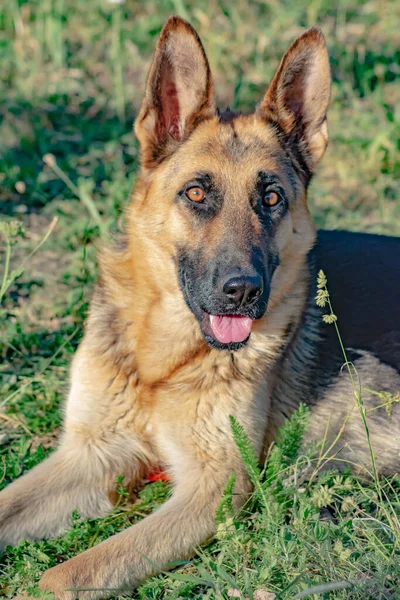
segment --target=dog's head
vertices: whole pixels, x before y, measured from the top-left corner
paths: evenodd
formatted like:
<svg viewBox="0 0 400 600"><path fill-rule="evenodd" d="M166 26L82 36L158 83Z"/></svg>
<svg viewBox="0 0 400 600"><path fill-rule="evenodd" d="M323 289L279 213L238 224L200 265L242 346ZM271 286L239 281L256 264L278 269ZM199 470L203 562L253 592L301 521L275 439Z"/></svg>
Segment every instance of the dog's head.
<svg viewBox="0 0 400 600"><path fill-rule="evenodd" d="M250 335L253 321L262 318L269 306L278 304L314 242L314 229L306 204L306 191L315 168L324 153L327 142L326 112L330 94L330 75L328 55L322 33L316 28L309 29L295 41L282 60L265 96L253 114L245 115L217 111L209 65L199 38L191 26L180 18L171 17L163 28L148 79L145 98L134 128L141 145L142 171L140 191L135 200L135 215L142 223L140 230L164 256L165 261L173 261L180 292L197 320L207 344L220 349L237 349L246 343Z"/></svg>

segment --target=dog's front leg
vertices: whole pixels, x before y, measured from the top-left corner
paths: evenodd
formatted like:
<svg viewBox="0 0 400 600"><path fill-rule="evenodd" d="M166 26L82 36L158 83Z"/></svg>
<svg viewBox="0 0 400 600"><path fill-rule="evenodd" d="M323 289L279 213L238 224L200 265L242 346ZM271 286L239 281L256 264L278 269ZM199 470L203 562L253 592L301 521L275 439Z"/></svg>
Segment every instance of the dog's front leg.
<svg viewBox="0 0 400 600"><path fill-rule="evenodd" d="M226 465L208 464L204 466L197 465L187 476L187 480L178 484L171 498L160 509L137 524L65 563L51 569L44 574L40 586L42 590L51 590L57 600L62 600L106 598L117 591L132 589L149 576L176 560L190 556L196 546L202 543L214 532L215 514L229 475L234 469L237 474L236 490L234 498L237 505L243 502L250 488L247 478L243 472L238 472L237 464L230 470Z"/></svg>
<svg viewBox="0 0 400 600"><path fill-rule="evenodd" d="M77 510L83 518L94 518L105 516L112 508L111 496L114 491L117 477L123 475L128 482L138 479L144 466L155 462L150 447L135 428L135 396L107 385L102 376L101 365L97 359L85 359L85 349L83 345L81 352L83 360L78 353L73 369L71 390L68 401L63 435L58 449L48 458L0 492L0 551L8 545L17 545L21 539L34 540L58 536L71 525L73 511ZM123 378L119 386L125 391L126 383Z"/></svg>

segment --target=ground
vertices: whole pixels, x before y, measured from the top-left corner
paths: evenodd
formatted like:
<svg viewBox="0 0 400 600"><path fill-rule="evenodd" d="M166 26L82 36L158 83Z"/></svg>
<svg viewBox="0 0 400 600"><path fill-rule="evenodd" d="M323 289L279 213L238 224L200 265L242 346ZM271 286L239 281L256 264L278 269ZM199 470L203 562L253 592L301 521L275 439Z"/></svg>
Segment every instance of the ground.
<svg viewBox="0 0 400 600"><path fill-rule="evenodd" d="M173 12L191 21L202 38L210 60L220 106L251 111L262 96L284 50L305 27L318 23L326 35L332 65L333 91L329 115L330 145L310 191L310 206L318 226L400 235L399 179L400 175L400 39L397 1L315 0L310 3L208 0L154 0L120 3L95 0L10 0L0 14L0 210L1 214L0 311L0 488L44 458L53 449L60 427L60 407L68 382L68 365L80 339L96 271L97 241L123 226L123 212L137 172L138 147L131 128L139 107L155 41L164 20ZM304 414L283 433L265 474L258 475L251 464L257 491L251 505L240 516L231 517L228 491L220 510L217 540L175 573L153 578L129 598L227 598L242 593L242 597L286 600L303 597L338 599L395 599L400 585L400 544L398 480L364 483L347 474L311 475L295 467ZM40 573L142 517L166 497L169 485L159 482L146 486L136 503L126 499L124 489L114 513L106 519L83 523L76 514L73 531L54 541L23 544L0 557L0 597L11 598L16 592L35 588ZM10 237L3 224L17 220L25 230ZM11 248L11 265L6 280L7 257ZM16 279L13 272L23 265L23 273ZM39 246L50 227L49 237Z"/></svg>

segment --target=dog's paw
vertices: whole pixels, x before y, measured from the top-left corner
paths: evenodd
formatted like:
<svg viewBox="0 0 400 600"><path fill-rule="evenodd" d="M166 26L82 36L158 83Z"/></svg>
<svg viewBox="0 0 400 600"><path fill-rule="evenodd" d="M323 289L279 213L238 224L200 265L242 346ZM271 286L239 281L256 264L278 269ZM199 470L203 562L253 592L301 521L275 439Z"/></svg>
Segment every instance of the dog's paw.
<svg viewBox="0 0 400 600"><path fill-rule="evenodd" d="M77 578L72 565L70 563L73 561L67 561L67 562L56 566L46 571L39 582L39 587L42 592L52 593L54 595L49 594L49 598L54 598L54 600L75 600L75 598L84 598L83 593L79 593L78 591L70 591L81 586L76 585ZM90 598L87 595L85 597Z"/></svg>
<svg viewBox="0 0 400 600"><path fill-rule="evenodd" d="M110 592L105 583L104 573L107 559L109 564L109 557L103 553L100 543L100 545L90 549L77 556L46 571L43 575L39 583L40 590L54 593L54 600L95 600L101 598L106 598L110 596Z"/></svg>

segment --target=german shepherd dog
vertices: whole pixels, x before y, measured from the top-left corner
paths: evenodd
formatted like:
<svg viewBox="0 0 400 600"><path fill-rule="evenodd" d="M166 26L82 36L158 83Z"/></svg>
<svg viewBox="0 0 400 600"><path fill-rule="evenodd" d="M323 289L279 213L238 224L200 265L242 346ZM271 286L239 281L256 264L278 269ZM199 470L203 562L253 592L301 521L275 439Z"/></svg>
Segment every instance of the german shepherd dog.
<svg viewBox="0 0 400 600"><path fill-rule="evenodd" d="M184 20L172 16L161 31L135 130L141 145L141 170L129 210L127 230L120 240L100 255L101 273L91 305L84 338L74 359L63 433L57 452L0 493L0 538L2 545L57 536L68 527L74 509L87 518L104 516L112 507L111 499L117 476L123 474L127 481L138 481L154 464L162 467L173 480L173 494L160 509L125 531L44 573L40 588L54 592L56 600L104 598L115 590L131 589L160 568L188 556L213 533L217 507L230 474L236 473L234 500L239 508L252 489L232 437L229 415L240 421L260 458L271 443L277 428L303 402L311 407L309 437L322 437L330 419L328 436L332 441L355 403L349 376L340 371L344 360L332 326L324 324L315 302L317 271L325 269L334 307L350 356L361 378L365 407L375 407L368 422L379 469L393 472L400 468L399 441L400 405L394 405L391 420L371 390L398 392L400 388L400 324L398 302L400 287L400 239L342 232L320 232L317 236L306 204L307 188L327 145L326 115L330 94L330 68L323 35L316 27L306 31L290 47L253 115L217 112L207 57L196 33ZM364 425L354 410L340 439L340 458L369 463Z"/></svg>

